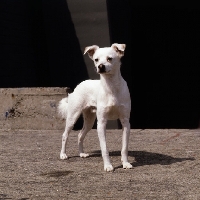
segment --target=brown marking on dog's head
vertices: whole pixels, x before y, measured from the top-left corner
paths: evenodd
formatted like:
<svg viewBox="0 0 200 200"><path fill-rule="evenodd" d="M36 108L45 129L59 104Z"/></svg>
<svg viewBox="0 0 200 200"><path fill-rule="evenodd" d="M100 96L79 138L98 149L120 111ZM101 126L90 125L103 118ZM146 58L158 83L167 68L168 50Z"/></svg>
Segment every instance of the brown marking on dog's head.
<svg viewBox="0 0 200 200"><path fill-rule="evenodd" d="M110 46L113 48L114 48L114 50L118 53L120 58L123 56L124 56L124 52L126 47L126 44L121 44L115 43Z"/></svg>
<svg viewBox="0 0 200 200"><path fill-rule="evenodd" d="M85 48L84 53L84 54L88 53L89 57L93 60L93 56L96 50L99 49L99 46L95 45L91 46L89 46Z"/></svg>

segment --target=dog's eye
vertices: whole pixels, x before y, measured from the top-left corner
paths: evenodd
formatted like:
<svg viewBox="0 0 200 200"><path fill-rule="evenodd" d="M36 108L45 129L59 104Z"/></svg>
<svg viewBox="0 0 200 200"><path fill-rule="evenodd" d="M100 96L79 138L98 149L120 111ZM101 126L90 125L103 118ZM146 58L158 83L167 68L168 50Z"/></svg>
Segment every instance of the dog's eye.
<svg viewBox="0 0 200 200"><path fill-rule="evenodd" d="M96 57L95 62L98 62L99 59L97 58Z"/></svg>
<svg viewBox="0 0 200 200"><path fill-rule="evenodd" d="M110 58L109 56L107 59L108 62L111 62L112 60L111 56Z"/></svg>

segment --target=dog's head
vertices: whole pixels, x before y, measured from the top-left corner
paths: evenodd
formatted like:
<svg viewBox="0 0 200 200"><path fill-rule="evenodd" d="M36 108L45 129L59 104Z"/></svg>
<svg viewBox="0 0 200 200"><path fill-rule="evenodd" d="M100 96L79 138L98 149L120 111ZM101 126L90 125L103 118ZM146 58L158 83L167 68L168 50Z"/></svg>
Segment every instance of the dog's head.
<svg viewBox="0 0 200 200"><path fill-rule="evenodd" d="M88 53L89 56L94 62L97 73L102 74L112 74L115 70L119 69L119 68L121 64L120 60L123 55L124 55L124 51L126 46L125 44L121 44L113 43L111 47L99 48L99 46L94 45L85 48L84 54Z"/></svg>

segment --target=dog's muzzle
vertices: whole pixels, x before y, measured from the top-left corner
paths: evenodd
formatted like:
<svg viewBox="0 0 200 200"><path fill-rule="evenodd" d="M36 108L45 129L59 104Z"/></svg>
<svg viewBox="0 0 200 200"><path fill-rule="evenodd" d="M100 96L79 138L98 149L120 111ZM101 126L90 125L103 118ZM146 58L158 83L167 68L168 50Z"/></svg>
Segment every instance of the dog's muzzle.
<svg viewBox="0 0 200 200"><path fill-rule="evenodd" d="M105 73L106 71L105 65L101 64L98 66L98 73Z"/></svg>

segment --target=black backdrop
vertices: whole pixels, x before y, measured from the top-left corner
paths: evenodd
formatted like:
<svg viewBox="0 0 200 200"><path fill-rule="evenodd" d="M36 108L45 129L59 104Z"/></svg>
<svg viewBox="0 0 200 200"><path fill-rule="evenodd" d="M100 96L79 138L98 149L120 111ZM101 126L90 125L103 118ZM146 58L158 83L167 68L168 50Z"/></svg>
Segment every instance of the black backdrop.
<svg viewBox="0 0 200 200"><path fill-rule="evenodd" d="M69 86L74 87L79 82L88 78L87 72L80 47L71 18L66 1L62 0L0 0L0 24L1 30L0 34L1 56L1 68L0 79L1 77L0 87L36 87Z"/></svg>
<svg viewBox="0 0 200 200"><path fill-rule="evenodd" d="M107 1L111 42L119 41L127 43L126 56L123 61L122 73L127 81L130 88L132 99L132 105L131 120L133 128L194 128L198 127L200 112L200 75L199 71L200 65L200 22L200 9L197 7L193 7L158 5L138 5L132 1L117 1L111 0Z"/></svg>
<svg viewBox="0 0 200 200"><path fill-rule="evenodd" d="M200 53L200 9L196 7L184 7L178 6L137 4L130 0L107 0L107 9L111 42L126 43L127 47L123 61L122 70L122 74L127 81L130 89L132 99L131 128L197 128L199 123L200 114L199 97L200 82L199 73L200 61L199 57ZM66 0L55 1L51 0L31 0L27 1L21 0L16 1L6 0L0 0L0 63L1 67L0 80L0 87L36 87L69 86L73 88L81 81L89 78L82 54L81 49L70 14Z"/></svg>

